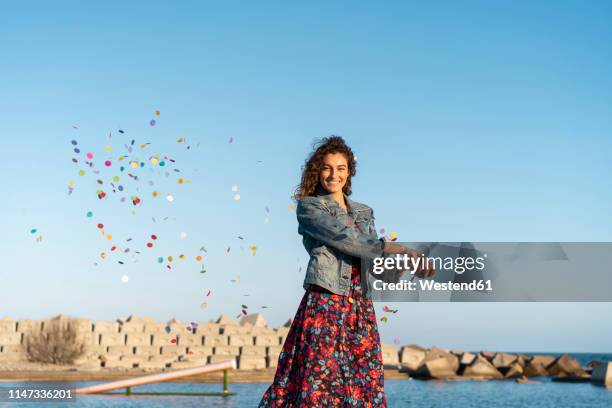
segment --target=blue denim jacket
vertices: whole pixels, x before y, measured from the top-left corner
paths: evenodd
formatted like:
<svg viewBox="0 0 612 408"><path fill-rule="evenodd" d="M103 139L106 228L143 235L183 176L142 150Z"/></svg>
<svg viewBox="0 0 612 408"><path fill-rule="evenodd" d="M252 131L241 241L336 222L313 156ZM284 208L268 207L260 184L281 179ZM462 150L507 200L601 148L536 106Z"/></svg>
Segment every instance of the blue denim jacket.
<svg viewBox="0 0 612 408"><path fill-rule="evenodd" d="M351 200L345 195L348 213L344 211L331 195L319 188L315 196L304 197L299 199L297 207L298 231L303 237L303 244L310 257L303 286L306 290L311 284L320 286L336 294L346 296L350 289L352 266L363 258L373 258L383 256L384 243L383 239L378 239L374 223L373 210L366 205ZM362 267L361 276L361 283L364 295L371 295L366 271Z"/></svg>

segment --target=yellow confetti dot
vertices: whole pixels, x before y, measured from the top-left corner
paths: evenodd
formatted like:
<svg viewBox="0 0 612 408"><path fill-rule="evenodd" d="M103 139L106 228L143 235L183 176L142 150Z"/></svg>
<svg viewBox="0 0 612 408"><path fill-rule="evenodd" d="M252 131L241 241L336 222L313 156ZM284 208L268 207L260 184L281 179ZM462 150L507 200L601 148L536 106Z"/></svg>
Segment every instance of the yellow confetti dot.
<svg viewBox="0 0 612 408"><path fill-rule="evenodd" d="M159 159L156 157L152 157L150 160L151 164L156 165L159 163Z"/></svg>
<svg viewBox="0 0 612 408"><path fill-rule="evenodd" d="M388 317L384 316L380 319L381 321L386 323L388 319L386 318Z"/></svg>
<svg viewBox="0 0 612 408"><path fill-rule="evenodd" d="M295 206L293 204L289 204L288 206L288 210L290 211L294 211L295 210Z"/></svg>
<svg viewBox="0 0 612 408"><path fill-rule="evenodd" d="M173 261L173 257L172 256L168 256L168 262L172 262Z"/></svg>
<svg viewBox="0 0 612 408"><path fill-rule="evenodd" d="M183 184L184 181L183 178L179 178L178 180L178 184Z"/></svg>
<svg viewBox="0 0 612 408"><path fill-rule="evenodd" d="M349 303L353 304L354 303L354 299L351 297L348 298Z"/></svg>
<svg viewBox="0 0 612 408"><path fill-rule="evenodd" d="M109 145L105 146L105 150L106 152L110 152L111 150L111 146L107 146Z"/></svg>
<svg viewBox="0 0 612 408"><path fill-rule="evenodd" d="M83 176L85 175L85 171L84 170L80 170L78 173L79 176Z"/></svg>
<svg viewBox="0 0 612 408"><path fill-rule="evenodd" d="M100 255L101 259L106 259L107 255L105 252L102 252Z"/></svg>
<svg viewBox="0 0 612 408"><path fill-rule="evenodd" d="M125 156L120 156L118 159L118 161L123 161L125 158Z"/></svg>
<svg viewBox="0 0 612 408"><path fill-rule="evenodd" d="M396 232L392 232L390 235L391 240L392 239L396 239L397 238L397 234Z"/></svg>
<svg viewBox="0 0 612 408"><path fill-rule="evenodd" d="M185 179L185 183L190 183L190 179Z"/></svg>
<svg viewBox="0 0 612 408"><path fill-rule="evenodd" d="M137 161L133 161L130 163L130 167L134 169L138 168L139 164Z"/></svg>
<svg viewBox="0 0 612 408"><path fill-rule="evenodd" d="M184 254L180 254L179 256L179 260L181 260L181 261L185 259L185 255Z"/></svg>
<svg viewBox="0 0 612 408"><path fill-rule="evenodd" d="M119 176L114 176L113 179L114 182L119 182L120 178Z"/></svg>
<svg viewBox="0 0 612 408"><path fill-rule="evenodd" d="M111 239L112 241L112 234L107 234L106 237L106 239L110 241Z"/></svg>
<svg viewBox="0 0 612 408"><path fill-rule="evenodd" d="M75 183L73 181L69 181L68 183L68 187L74 187Z"/></svg>
<svg viewBox="0 0 612 408"><path fill-rule="evenodd" d="M185 140L185 138L181 137L180 136L177 140L178 143L183 143Z"/></svg>
<svg viewBox="0 0 612 408"><path fill-rule="evenodd" d="M142 145L141 143L140 148L143 149L149 144L145 143L143 144Z"/></svg>
<svg viewBox="0 0 612 408"><path fill-rule="evenodd" d="M153 191L152 194L153 197L157 197L158 196L158 192L157 191Z"/></svg>

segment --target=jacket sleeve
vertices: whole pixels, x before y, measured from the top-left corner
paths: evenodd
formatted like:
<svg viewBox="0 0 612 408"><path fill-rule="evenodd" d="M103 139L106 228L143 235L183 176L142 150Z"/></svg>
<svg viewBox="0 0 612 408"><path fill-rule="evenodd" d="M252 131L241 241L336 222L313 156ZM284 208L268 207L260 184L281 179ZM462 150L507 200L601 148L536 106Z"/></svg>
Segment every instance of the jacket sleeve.
<svg viewBox="0 0 612 408"><path fill-rule="evenodd" d="M384 242L369 234L360 232L350 226L345 224L340 220L332 216L322 204L314 200L301 199L298 203L296 212L299 225L298 232L303 236L307 235L315 239L348 255L360 258L373 258L382 256L384 246Z"/></svg>

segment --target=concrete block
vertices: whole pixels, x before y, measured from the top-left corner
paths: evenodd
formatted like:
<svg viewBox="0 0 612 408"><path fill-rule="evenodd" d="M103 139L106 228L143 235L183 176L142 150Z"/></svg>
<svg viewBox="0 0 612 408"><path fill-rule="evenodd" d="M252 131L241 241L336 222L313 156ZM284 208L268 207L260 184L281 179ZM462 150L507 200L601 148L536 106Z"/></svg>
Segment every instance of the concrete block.
<svg viewBox="0 0 612 408"><path fill-rule="evenodd" d="M415 373L424 361L426 354L425 350L420 347L416 346L404 346L401 350L400 358L401 366L402 371L406 371L409 373Z"/></svg>
<svg viewBox="0 0 612 408"><path fill-rule="evenodd" d="M106 322L102 321L100 322L96 322L94 325L94 333L101 333L99 334L106 333L118 333L119 331L119 326L117 322Z"/></svg>
<svg viewBox="0 0 612 408"><path fill-rule="evenodd" d="M242 346L240 351L240 355L247 355L260 356L265 357L267 354L267 347L265 346L260 346L248 345L246 346Z"/></svg>
<svg viewBox="0 0 612 408"><path fill-rule="evenodd" d="M149 356L156 356L160 355L161 351L161 347L159 346L137 346L136 345L134 354L136 355Z"/></svg>
<svg viewBox="0 0 612 408"><path fill-rule="evenodd" d="M494 357L491 361L494 367L498 368L499 369L503 367L510 367L516 360L517 356L515 355L504 353L496 353Z"/></svg>
<svg viewBox="0 0 612 408"><path fill-rule="evenodd" d="M212 364L221 362L225 361L236 360L236 358L235 356L223 355L211 355L209 359L209 363Z"/></svg>
<svg viewBox="0 0 612 408"><path fill-rule="evenodd" d="M270 346L279 345L279 337L275 335L257 335L256 337L255 335L255 340L254 345L265 346Z"/></svg>
<svg viewBox="0 0 612 408"><path fill-rule="evenodd" d="M105 332L105 333L100 334L100 345L106 346L125 345L125 335L126 334Z"/></svg>
<svg viewBox="0 0 612 408"><path fill-rule="evenodd" d="M22 337L22 333L14 333L10 332L12 333L4 333L0 334L0 346L17 345L21 344Z"/></svg>
<svg viewBox="0 0 612 408"><path fill-rule="evenodd" d="M223 328L223 335L246 335L251 333L251 327L233 326L227 326Z"/></svg>
<svg viewBox="0 0 612 408"><path fill-rule="evenodd" d="M133 332L126 335L126 344L133 346L150 346L152 343L152 336L149 334Z"/></svg>
<svg viewBox="0 0 612 408"><path fill-rule="evenodd" d="M285 336L285 338L288 334L290 329L289 327L282 327L275 330L277 335L282 337Z"/></svg>
<svg viewBox="0 0 612 408"><path fill-rule="evenodd" d="M502 379L503 375L492 365L486 357L479 355L472 364L466 367L463 372L463 376L469 378L492 379Z"/></svg>
<svg viewBox="0 0 612 408"><path fill-rule="evenodd" d="M196 331L197 334L204 335L208 334L209 335L216 335L220 334L220 326L215 323L200 323L197 328Z"/></svg>
<svg viewBox="0 0 612 408"><path fill-rule="evenodd" d="M561 374L571 375L576 376L582 376L585 372L581 365L577 360L570 357L566 354L563 354L553 361L547 368L549 375L553 376Z"/></svg>
<svg viewBox="0 0 612 408"><path fill-rule="evenodd" d="M228 345L228 336L222 335L207 335L203 336L203 345L206 346L217 346Z"/></svg>
<svg viewBox="0 0 612 408"><path fill-rule="evenodd" d="M124 356L133 355L134 353L134 348L133 346L123 345L118 345L114 346L108 346L107 354L118 354Z"/></svg>
<svg viewBox="0 0 612 408"><path fill-rule="evenodd" d="M119 326L119 328L121 333L144 333L144 329L145 325L144 323L137 323L127 322Z"/></svg>
<svg viewBox="0 0 612 408"><path fill-rule="evenodd" d="M104 366L105 368L114 369L124 369L124 370L133 368L133 364L134 364L132 361L128 360L123 361L123 360L118 359L116 360L108 360L104 362Z"/></svg>
<svg viewBox="0 0 612 408"><path fill-rule="evenodd" d="M548 372L545 367L541 362L538 361L534 362L530 361L526 363L524 370L524 375L528 377L548 376Z"/></svg>
<svg viewBox="0 0 612 408"><path fill-rule="evenodd" d="M272 346L268 346L267 349L267 354L270 355L279 355L282 350L283 346L281 345L274 345Z"/></svg>
<svg viewBox="0 0 612 408"><path fill-rule="evenodd" d="M171 341L172 339L176 339L176 336L172 334L162 333L154 333L152 336L152 345L157 346L163 346L172 345Z"/></svg>
<svg viewBox="0 0 612 408"><path fill-rule="evenodd" d="M203 366L207 364L208 362L208 357L201 357L199 358L193 359L191 358L171 363L171 368L176 369L183 369Z"/></svg>
<svg viewBox="0 0 612 408"><path fill-rule="evenodd" d="M266 368L266 358L263 356L241 355L238 360L238 369L243 370L263 369Z"/></svg>
<svg viewBox="0 0 612 408"><path fill-rule="evenodd" d="M278 366L278 364L279 356L267 356L266 359L266 363L268 368L273 368Z"/></svg>
<svg viewBox="0 0 612 408"><path fill-rule="evenodd" d="M144 360L144 361L139 362L138 367L146 371L157 371L165 369L167 365L171 363L164 361Z"/></svg>
<svg viewBox="0 0 612 408"><path fill-rule="evenodd" d="M12 333L17 331L17 322L11 319L2 319L4 320L0 320L0 334L8 332L8 333Z"/></svg>
<svg viewBox="0 0 612 408"><path fill-rule="evenodd" d="M93 356L98 356L106 354L108 350L107 351L108 347L107 346L95 345L86 345L85 352L87 354Z"/></svg>
<svg viewBox="0 0 612 408"><path fill-rule="evenodd" d="M612 362L608 362L601 364L594 367L593 368L591 380L594 384L601 385L607 387L612 387Z"/></svg>
<svg viewBox="0 0 612 408"><path fill-rule="evenodd" d="M387 366L397 368L400 362L399 359L399 350L393 345L381 343L383 364L386 368Z"/></svg>
<svg viewBox="0 0 612 408"><path fill-rule="evenodd" d="M192 334L186 333L184 334L179 334L178 337L178 344L182 346L189 346L187 347L196 346L202 346L203 342L202 335L198 334Z"/></svg>
<svg viewBox="0 0 612 408"><path fill-rule="evenodd" d="M186 353L186 347L174 346L161 346L161 355L164 356L174 356L185 355Z"/></svg>
<svg viewBox="0 0 612 408"><path fill-rule="evenodd" d="M207 346L190 346L187 351L189 356L209 356L213 354L213 347Z"/></svg>
<svg viewBox="0 0 612 408"><path fill-rule="evenodd" d="M144 324L144 331L145 333L149 333L164 332L166 324L155 322L148 322Z"/></svg>
<svg viewBox="0 0 612 408"><path fill-rule="evenodd" d="M91 332L79 332L78 335L79 340L83 342L83 344L88 345L97 345L99 342L99 335Z"/></svg>
<svg viewBox="0 0 612 408"><path fill-rule="evenodd" d="M246 346L253 345L254 343L253 336L249 335L240 335L234 334L229 336L228 344L231 346Z"/></svg>
<svg viewBox="0 0 612 408"><path fill-rule="evenodd" d="M17 322L17 331L20 332L24 333L33 332L38 332L42 330L42 321L38 320L21 320Z"/></svg>
<svg viewBox="0 0 612 408"><path fill-rule="evenodd" d="M239 355L240 350L240 346L215 346L214 349L214 355L230 355L235 356Z"/></svg>

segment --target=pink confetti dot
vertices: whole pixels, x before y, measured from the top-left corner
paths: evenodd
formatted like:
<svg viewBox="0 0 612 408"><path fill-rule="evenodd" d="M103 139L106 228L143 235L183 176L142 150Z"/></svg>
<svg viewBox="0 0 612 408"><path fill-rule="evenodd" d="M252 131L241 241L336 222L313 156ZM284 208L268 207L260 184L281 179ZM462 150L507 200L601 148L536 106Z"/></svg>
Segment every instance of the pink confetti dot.
<svg viewBox="0 0 612 408"><path fill-rule="evenodd" d="M108 160L106 161L105 162L105 166L109 167L111 166L111 162L112 161Z"/></svg>
<svg viewBox="0 0 612 408"><path fill-rule="evenodd" d="M89 159L93 159L93 154L91 153L87 153L86 157Z"/></svg>

